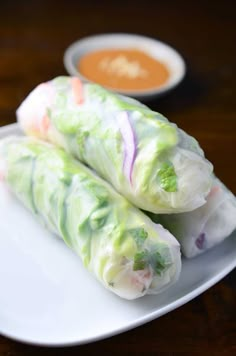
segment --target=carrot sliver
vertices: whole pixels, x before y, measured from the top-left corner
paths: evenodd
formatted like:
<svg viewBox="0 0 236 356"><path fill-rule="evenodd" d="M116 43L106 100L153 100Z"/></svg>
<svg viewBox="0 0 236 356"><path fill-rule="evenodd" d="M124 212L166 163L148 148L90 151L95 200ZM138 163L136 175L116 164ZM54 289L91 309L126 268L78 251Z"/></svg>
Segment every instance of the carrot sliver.
<svg viewBox="0 0 236 356"><path fill-rule="evenodd" d="M48 116L46 115L44 115L44 116L41 123L42 132L45 133L46 133L50 125L50 121Z"/></svg>
<svg viewBox="0 0 236 356"><path fill-rule="evenodd" d="M213 196L219 192L220 191L220 187L219 186L216 186L212 187L212 188L208 196L208 198Z"/></svg>
<svg viewBox="0 0 236 356"><path fill-rule="evenodd" d="M80 79L75 77L74 76L71 80L72 88L75 99L75 101L78 105L82 104L84 100L83 98L82 87L82 83Z"/></svg>

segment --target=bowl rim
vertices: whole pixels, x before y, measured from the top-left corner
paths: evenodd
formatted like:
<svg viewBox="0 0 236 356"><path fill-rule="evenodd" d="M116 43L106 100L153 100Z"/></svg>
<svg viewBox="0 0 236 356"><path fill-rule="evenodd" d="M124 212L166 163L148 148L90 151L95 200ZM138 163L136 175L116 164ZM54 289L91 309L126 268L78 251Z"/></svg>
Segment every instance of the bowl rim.
<svg viewBox="0 0 236 356"><path fill-rule="evenodd" d="M69 45L66 49L64 53L63 60L64 66L67 72L71 75L79 77L82 81L90 83L94 83L79 72L73 60L73 57L80 47L82 48L87 42L97 40L101 41L101 39L106 40L125 37L123 39L139 39L146 42L153 46L160 46L164 47L174 55L178 60L180 65L180 69L178 75L173 82L168 82L161 86L148 89L130 90L118 89L112 88L105 86L108 90L125 95L132 96L137 98L148 97L156 95L161 95L168 92L173 89L178 85L179 85L184 78L186 74L186 64L183 58L177 50L165 42L159 40L155 38L139 34L131 33L116 32L112 33L104 33L87 36L75 41ZM105 44L100 46L101 49L109 48L110 46ZM91 46L91 52L93 49Z"/></svg>

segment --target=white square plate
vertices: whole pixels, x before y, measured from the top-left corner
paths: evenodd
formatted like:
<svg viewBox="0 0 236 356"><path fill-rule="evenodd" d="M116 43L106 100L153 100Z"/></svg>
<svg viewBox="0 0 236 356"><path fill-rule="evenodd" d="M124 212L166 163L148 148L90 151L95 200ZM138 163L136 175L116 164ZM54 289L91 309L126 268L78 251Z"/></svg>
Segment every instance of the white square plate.
<svg viewBox="0 0 236 356"><path fill-rule="evenodd" d="M176 284L160 295L144 297L138 300L132 301L123 300L102 287L83 267L79 259L62 241L45 230L34 218L7 190L2 182L0 188L0 319L0 333L9 337L25 342L35 344L57 346L87 343L117 334L145 323L171 311L189 301L212 286L229 273L236 265L236 233L233 234L220 245L208 252L198 257L188 260L184 259L180 279ZM0 138L12 134L21 134L17 123L0 128Z"/></svg>

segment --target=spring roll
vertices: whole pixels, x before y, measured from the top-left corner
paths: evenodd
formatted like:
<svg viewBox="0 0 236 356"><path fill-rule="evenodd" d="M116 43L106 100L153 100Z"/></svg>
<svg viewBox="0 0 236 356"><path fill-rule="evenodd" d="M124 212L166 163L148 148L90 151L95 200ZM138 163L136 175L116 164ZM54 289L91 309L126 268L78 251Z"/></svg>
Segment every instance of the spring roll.
<svg viewBox="0 0 236 356"><path fill-rule="evenodd" d="M61 149L33 138L17 137L10 137L0 142L1 174L11 189L27 208L31 210L45 226L63 239L65 243L79 255L84 266L107 288L123 298L132 299L148 294L159 293L177 280L181 270L180 245L173 236L160 225L155 224L145 215L120 195L108 184Z"/></svg>
<svg viewBox="0 0 236 356"><path fill-rule="evenodd" d="M230 235L236 228L236 198L219 179L215 178L213 186L207 198L206 204L199 208L191 212L172 215L165 215L152 216L153 220L162 224L177 238L180 243L183 254L187 257L193 257L213 247L221 242Z"/></svg>
<svg viewBox="0 0 236 356"><path fill-rule="evenodd" d="M109 182L124 196L136 206L145 210L157 213L178 213L192 210L204 204L212 183L212 166L204 157L203 152L195 139L179 129L160 114L152 111L137 101L108 91L97 85L88 83L84 84L77 78L69 77L59 77L51 81L40 85L34 90L29 95L17 110L17 117L20 124L25 133L51 142L62 147L72 155L92 168L102 177Z"/></svg>

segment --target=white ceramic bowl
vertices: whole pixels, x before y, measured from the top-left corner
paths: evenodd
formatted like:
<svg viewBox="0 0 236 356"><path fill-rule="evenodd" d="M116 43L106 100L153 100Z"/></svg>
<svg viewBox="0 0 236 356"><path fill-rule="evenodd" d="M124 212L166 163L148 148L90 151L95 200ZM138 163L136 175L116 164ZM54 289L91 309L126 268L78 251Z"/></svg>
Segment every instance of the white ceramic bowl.
<svg viewBox="0 0 236 356"><path fill-rule="evenodd" d="M129 48L135 48L145 52L154 58L166 65L170 73L169 78L165 84L159 87L145 90L112 90L120 93L126 95L141 99L146 99L163 94L177 86L182 80L185 74L186 70L185 62L178 52L171 47L164 43L154 39L140 35L132 34L114 33L116 34L104 34L87 37L75 42L66 49L64 56L64 65L68 73L73 76L78 76L84 81L90 81L78 71L77 64L82 56L90 52L103 49L115 49L120 48L124 49Z"/></svg>

